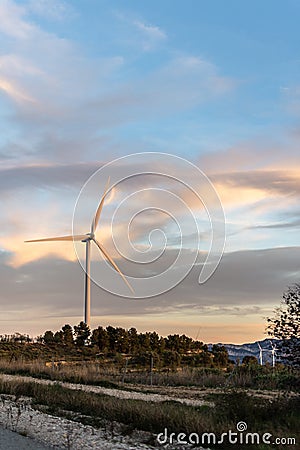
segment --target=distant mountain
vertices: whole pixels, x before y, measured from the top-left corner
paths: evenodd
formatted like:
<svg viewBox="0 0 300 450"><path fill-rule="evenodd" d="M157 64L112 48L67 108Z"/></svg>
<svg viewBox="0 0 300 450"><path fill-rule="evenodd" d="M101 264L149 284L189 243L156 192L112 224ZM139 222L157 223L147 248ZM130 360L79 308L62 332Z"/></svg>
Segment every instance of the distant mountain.
<svg viewBox="0 0 300 450"><path fill-rule="evenodd" d="M276 340L272 339L266 339L258 341L251 343L247 343L239 345L237 344L225 344L219 343L216 345L222 345L227 349L228 353L230 359L236 362L239 360L241 363L245 356L255 356L259 362L260 351L258 346L258 342L263 350L263 364L272 362L272 356L271 351L272 349L271 342L276 344ZM208 344L209 351L214 344Z"/></svg>

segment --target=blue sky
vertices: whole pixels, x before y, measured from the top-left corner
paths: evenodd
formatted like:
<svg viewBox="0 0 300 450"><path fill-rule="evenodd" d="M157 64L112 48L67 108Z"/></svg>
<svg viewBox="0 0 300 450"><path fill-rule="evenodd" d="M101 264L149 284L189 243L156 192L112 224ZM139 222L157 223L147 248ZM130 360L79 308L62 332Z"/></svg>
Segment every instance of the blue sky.
<svg viewBox="0 0 300 450"><path fill-rule="evenodd" d="M183 157L193 162L210 177L220 196L227 221L227 243L223 261L215 276L200 290L193 277L152 304L143 303L137 309L98 290L94 294L93 325L110 323L157 330L163 334L173 331L196 335L201 321L204 340L240 342L263 337L265 316L279 303L283 291L288 284L299 281L299 230L300 226L299 143L300 87L299 27L300 5L298 1L189 1L167 0L160 2L81 0L68 1L54 0L0 0L0 162L1 166L0 193L1 202L0 225L1 272L5 288L0 299L5 310L2 326L4 332L22 330L37 333L48 327L58 328L66 322L75 323L81 319L82 302L77 293L83 286L74 284L74 292L70 292L57 275L56 266L62 264L68 279L78 270L73 252L66 247L27 247L22 244L26 238L69 233L74 204L80 189L90 175L104 164L116 158L137 152L166 152ZM40 276L44 293L41 300L34 273ZM21 292L26 304L32 313L25 313ZM45 273L53 273L50 286ZM119 191L111 203L120 201ZM166 230L172 231L171 225L162 223ZM57 305L64 305L59 315ZM135 237L141 242L140 230ZM51 292L57 280L57 291ZM75 306L70 300L76 295ZM24 318L21 325L17 317Z"/></svg>

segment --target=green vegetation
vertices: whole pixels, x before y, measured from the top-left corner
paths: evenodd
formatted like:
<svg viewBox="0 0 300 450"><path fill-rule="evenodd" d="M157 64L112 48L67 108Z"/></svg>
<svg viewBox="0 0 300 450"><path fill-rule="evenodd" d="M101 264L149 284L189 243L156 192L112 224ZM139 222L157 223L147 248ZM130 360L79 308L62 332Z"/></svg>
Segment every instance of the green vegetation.
<svg viewBox="0 0 300 450"><path fill-rule="evenodd" d="M165 338L159 336L156 332L138 333L134 327L128 330L118 327L109 326L105 329L101 326L91 331L83 321L76 326L64 325L61 330L55 332L48 330L34 342L26 335L17 334L0 336L0 360L18 361L22 360L27 362L39 359L47 361L57 360L76 361L97 361L114 364L118 361L127 359L128 370L149 367L151 357L156 370L165 368L172 369L189 366L194 367L203 367L220 368L229 366L228 354L225 347L216 345L209 351L207 345L183 335L173 334Z"/></svg>
<svg viewBox="0 0 300 450"><path fill-rule="evenodd" d="M96 426L106 427L119 421L123 433L131 433L135 428L153 433L149 443L155 445L155 435L167 429L174 433L199 434L212 432L219 436L230 429L235 431L237 422L244 421L249 425L249 432L270 433L275 436L296 437L299 442L298 426L300 417L299 397L294 394L300 391L300 372L298 368L287 365L277 364L274 368L269 365L260 366L255 357L245 357L241 365L235 365L229 358L225 347L215 345L210 349L203 343L183 335L173 334L163 339L156 332L140 333L134 328L128 330L118 327L98 327L92 331L82 322L76 326L64 325L61 330L55 332L48 330L34 342L26 335L0 336L0 373L25 375L39 378L131 390L140 390L139 385L148 385L147 390L155 392L182 387L198 387L198 395L192 390L194 397L209 400L214 406L205 405L196 407L184 405L175 400L157 403L138 400L121 399L83 391L67 389L57 384L45 385L29 381L0 381L0 394L11 394L16 399L22 396L31 397L34 407L53 414L63 416ZM247 445L247 447L262 450L268 447ZM256 394L252 397L249 390L256 390ZM225 448L216 445L209 448ZM245 447L234 444L237 449Z"/></svg>
<svg viewBox="0 0 300 450"><path fill-rule="evenodd" d="M82 322L77 326L64 325L61 330L54 332L48 330L34 342L26 335L16 334L9 336L0 336L0 372L78 383L117 386L127 384L148 384L164 386L189 386L233 388L300 390L299 369L279 364L274 369L269 365L259 366L255 357L245 357L242 364L238 366L228 359L226 347L213 345L210 352L207 345L183 335L174 334L164 338L159 336L156 332L140 333L134 328L128 330L118 327L108 326L106 329L100 326L92 331Z"/></svg>

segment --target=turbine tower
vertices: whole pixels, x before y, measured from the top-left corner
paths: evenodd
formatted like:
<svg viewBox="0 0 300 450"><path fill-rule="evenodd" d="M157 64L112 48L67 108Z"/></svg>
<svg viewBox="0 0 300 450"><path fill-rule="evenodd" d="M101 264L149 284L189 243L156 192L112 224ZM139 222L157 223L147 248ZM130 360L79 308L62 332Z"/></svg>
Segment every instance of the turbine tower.
<svg viewBox="0 0 300 450"><path fill-rule="evenodd" d="M259 342L257 342L257 344L259 348L259 355L260 365L263 365L263 350Z"/></svg>
<svg viewBox="0 0 300 450"><path fill-rule="evenodd" d="M277 349L275 344L273 344L273 343L270 339L270 343L272 348L271 352L272 356L272 367L275 367L276 361L276 353Z"/></svg>
<svg viewBox="0 0 300 450"><path fill-rule="evenodd" d="M39 239L25 241L26 243L35 242L64 241L80 241L86 244L86 258L85 262L86 266L85 271L84 305L84 322L90 327L90 295L91 291L90 274L90 260L91 242L94 242L104 256L109 262L112 266L120 275L123 279L131 291L134 292L128 281L101 243L97 240L95 236L95 232L99 222L100 217L103 207L105 199L109 189L109 178L102 197L99 204L92 221L91 228L90 232L82 235L73 235L54 237Z"/></svg>

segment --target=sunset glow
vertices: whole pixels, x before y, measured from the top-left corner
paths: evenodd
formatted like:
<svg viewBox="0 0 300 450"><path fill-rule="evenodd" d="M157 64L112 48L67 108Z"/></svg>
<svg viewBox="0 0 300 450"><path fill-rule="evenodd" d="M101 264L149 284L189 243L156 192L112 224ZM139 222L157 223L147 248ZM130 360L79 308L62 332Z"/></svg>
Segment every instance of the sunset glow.
<svg viewBox="0 0 300 450"><path fill-rule="evenodd" d="M113 187L107 197L96 237L111 253L126 275L142 277L164 268L180 245L176 225L169 216L149 210L143 215L136 215L129 227L128 216L152 204L163 189L175 194L168 204L188 229L188 215L176 198L181 198L193 214L200 231L200 255L189 275L175 288L157 297L135 300L115 296L92 284L92 325L135 327L140 331L155 330L161 334L183 333L206 342L250 342L265 337L265 318L279 303L286 286L299 281L300 179L300 91L298 45L300 5L296 2L230 2L126 1L77 1L2 0L0 7L0 35L2 46L0 61L0 109L2 128L0 139L0 220L1 334L19 331L36 335L47 329L58 329L66 323L75 324L82 320L83 272L77 258L83 259L85 249L83 243L61 242L24 244L25 240L64 235L74 232L87 234L107 178L89 192L83 207L78 199L85 184L96 171L113 160L130 154L151 152L176 155L196 164L212 182L222 203L226 220L226 247L221 263L213 276L203 285L198 284L199 269L210 244L210 224L203 205L191 190L172 179L133 177ZM165 235L169 240L161 261L152 266L129 262L121 252L153 250L164 242ZM94 270L104 273L105 262L96 248L91 254ZM195 249L193 228L187 232L183 256ZM114 225L115 241L112 237L112 217L124 200L128 206L120 210ZM136 170L167 171L168 167L150 167L137 164ZM112 180L122 173L122 163L111 171ZM189 173L182 173L178 164L178 177L189 177ZM115 245L118 239L124 244L119 252ZM199 182L191 177L191 184Z"/></svg>

